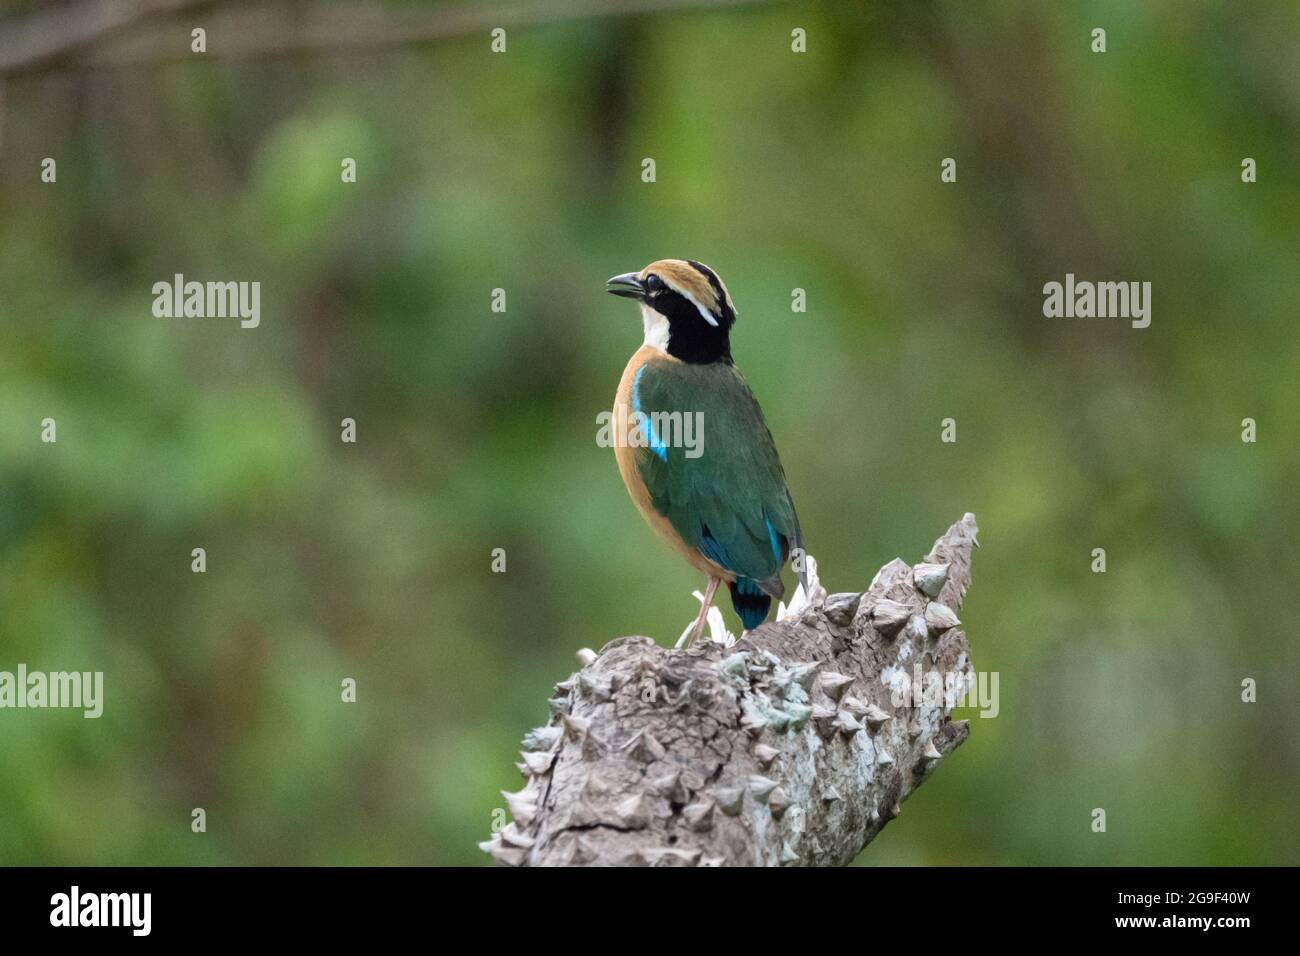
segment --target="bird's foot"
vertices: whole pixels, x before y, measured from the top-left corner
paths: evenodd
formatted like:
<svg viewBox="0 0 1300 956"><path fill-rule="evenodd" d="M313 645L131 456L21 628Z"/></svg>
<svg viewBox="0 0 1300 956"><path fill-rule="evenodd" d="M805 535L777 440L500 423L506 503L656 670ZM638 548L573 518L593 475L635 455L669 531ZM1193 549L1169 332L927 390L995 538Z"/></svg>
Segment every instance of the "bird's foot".
<svg viewBox="0 0 1300 956"><path fill-rule="evenodd" d="M701 608L695 619L679 638L675 646L679 648L693 644L701 635L708 617L709 605L704 603L704 597L699 591L692 592L701 602Z"/></svg>
<svg viewBox="0 0 1300 956"><path fill-rule="evenodd" d="M700 638L707 623L712 641L728 647L735 643L735 637L727 631L721 611L712 605L712 599L720 582L712 579L704 595L697 591L692 593L701 603L700 612L692 623L681 635L675 645L676 649L688 646Z"/></svg>

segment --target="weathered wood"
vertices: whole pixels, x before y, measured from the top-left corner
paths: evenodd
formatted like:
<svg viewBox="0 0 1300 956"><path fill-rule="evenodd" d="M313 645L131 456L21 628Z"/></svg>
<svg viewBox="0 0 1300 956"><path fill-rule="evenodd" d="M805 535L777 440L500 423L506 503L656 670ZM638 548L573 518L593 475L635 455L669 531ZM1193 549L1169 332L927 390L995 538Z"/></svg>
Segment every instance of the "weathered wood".
<svg viewBox="0 0 1300 956"><path fill-rule="evenodd" d="M973 514L950 527L916 568L898 559L882 568L864 594L827 594L817 585L806 607L784 620L761 626L728 649L707 640L683 651L664 648L645 636L616 639L554 690L551 721L526 736L520 767L528 783L519 793L505 795L515 820L480 846L505 865L847 865L899 811L901 803L969 734L967 722L950 720L951 706L974 678L968 644L955 615L970 583L970 563L977 530ZM920 672L945 675L953 695L895 693Z"/></svg>

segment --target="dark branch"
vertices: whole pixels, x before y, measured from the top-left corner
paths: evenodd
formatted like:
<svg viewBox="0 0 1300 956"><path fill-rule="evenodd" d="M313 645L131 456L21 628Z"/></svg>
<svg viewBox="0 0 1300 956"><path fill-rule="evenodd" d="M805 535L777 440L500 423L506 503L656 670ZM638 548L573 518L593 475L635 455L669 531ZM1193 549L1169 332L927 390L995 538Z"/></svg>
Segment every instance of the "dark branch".
<svg viewBox="0 0 1300 956"><path fill-rule="evenodd" d="M133 66L196 59L190 48L190 30L201 26L207 31L207 58L264 57L413 46L492 30L590 18L752 5L767 0L535 0L494 5L444 4L431 7L395 6L367 3L210 4L187 0L88 0L70 7L41 11L15 23L0 25L0 75L19 75L58 69ZM159 13L195 12L202 7L213 7L183 21L175 17L159 22Z"/></svg>

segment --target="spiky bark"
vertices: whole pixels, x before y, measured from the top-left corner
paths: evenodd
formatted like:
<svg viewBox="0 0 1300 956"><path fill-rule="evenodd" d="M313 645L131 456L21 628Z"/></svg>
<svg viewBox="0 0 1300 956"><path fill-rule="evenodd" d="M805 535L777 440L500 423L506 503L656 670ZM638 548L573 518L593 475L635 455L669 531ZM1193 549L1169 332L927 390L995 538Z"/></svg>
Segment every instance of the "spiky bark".
<svg viewBox="0 0 1300 956"><path fill-rule="evenodd" d="M521 792L505 795L515 820L481 846L505 865L841 865L849 863L898 812L901 803L969 734L967 722L949 718L953 697L931 692L898 699L903 675L942 673L951 689L963 690L973 678L968 643L955 614L970 583L970 559L978 527L969 513L942 536L922 562L913 567L898 558L880 570L865 593L812 594L810 605L794 618L762 626L728 649L707 641L685 650L666 649L645 636L613 640L555 689L550 722L526 735L520 768L528 783Z"/></svg>

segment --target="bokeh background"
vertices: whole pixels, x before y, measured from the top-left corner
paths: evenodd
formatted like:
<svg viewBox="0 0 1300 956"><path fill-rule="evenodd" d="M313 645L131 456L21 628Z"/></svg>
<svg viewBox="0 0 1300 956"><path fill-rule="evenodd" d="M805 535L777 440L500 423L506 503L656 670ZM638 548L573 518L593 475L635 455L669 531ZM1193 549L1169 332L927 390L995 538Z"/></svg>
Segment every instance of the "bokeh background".
<svg viewBox="0 0 1300 956"><path fill-rule="evenodd" d="M733 352L767 411L812 550L831 590L858 590L893 556L914 560L967 509L983 528L964 618L978 670L1000 672L1000 715L973 723L971 738L858 860L863 864L1296 864L1297 713L1300 231L1300 5L1268 3L552 3L495 14L485 5L335 5L316 34L310 3L262 24L237 5L173 1L85 37L50 3L9 4L0 27L0 669L104 670L106 713L0 711L0 862L67 864L477 864L503 789L518 789L517 746L581 647L636 633L671 642L694 615L695 574L653 540L629 502L596 424L641 333L635 308L603 293L603 279L662 257L699 257L725 277L740 312ZM262 324L154 318L151 285L175 275L262 282ZM1153 283L1152 323L1042 317L1042 288L1065 275ZM192 27L208 28L208 54L188 52ZM508 28L506 54L488 50L497 20ZM359 703L340 703L342 678L358 680ZM207 809L208 833L190 833L191 808ZM208 573L191 573L191 548L207 549ZM39 181L42 158L57 159L57 184ZM357 444L339 442L342 418L357 420ZM940 183L942 158L957 159L958 182ZM1242 679L1258 681L1258 704L1240 702ZM341 183L341 158L356 158L358 182ZM57 419L58 443L40 443L44 417ZM1107 53L1090 52L1092 28L1107 29ZM1108 833L1091 833L1092 808L1107 810ZM957 419L957 443L940 443L943 418ZM1258 183L1241 182L1242 158L1257 160ZM507 573L491 573L491 549L506 549ZM790 311L793 288L807 290L807 313ZM791 52L793 28L807 30L808 52ZM1258 421L1258 442L1242 443L1244 417ZM642 158L656 159L657 182L641 182ZM488 308L496 287L508 290L504 315ZM1096 547L1107 549L1107 573L1090 571Z"/></svg>

